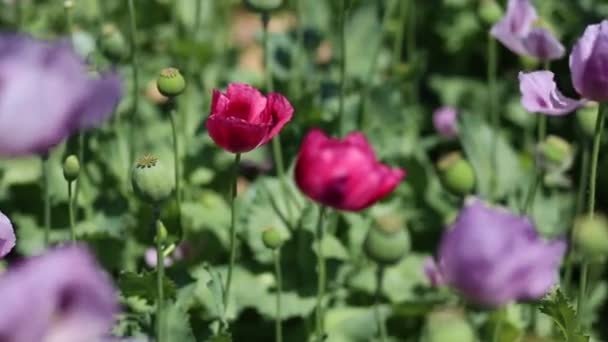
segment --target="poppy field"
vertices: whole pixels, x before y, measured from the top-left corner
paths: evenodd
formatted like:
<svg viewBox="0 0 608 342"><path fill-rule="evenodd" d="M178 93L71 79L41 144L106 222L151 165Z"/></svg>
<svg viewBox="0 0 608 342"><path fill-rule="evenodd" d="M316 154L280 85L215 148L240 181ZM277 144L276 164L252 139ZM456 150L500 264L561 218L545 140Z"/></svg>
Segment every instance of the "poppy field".
<svg viewBox="0 0 608 342"><path fill-rule="evenodd" d="M320 342L608 342L608 148L605 136L608 99L608 4L593 0L0 0L0 342L227 342L231 341Z"/></svg>

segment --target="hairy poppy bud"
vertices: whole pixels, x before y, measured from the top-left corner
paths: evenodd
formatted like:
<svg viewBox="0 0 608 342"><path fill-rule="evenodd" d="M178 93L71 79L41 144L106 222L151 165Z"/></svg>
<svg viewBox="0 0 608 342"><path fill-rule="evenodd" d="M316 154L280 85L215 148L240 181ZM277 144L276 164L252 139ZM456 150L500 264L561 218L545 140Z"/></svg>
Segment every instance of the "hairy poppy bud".
<svg viewBox="0 0 608 342"><path fill-rule="evenodd" d="M596 124L598 116L598 108L599 104L596 102L590 102L578 111L576 115L577 122L580 128L584 135L588 138L592 138L595 134Z"/></svg>
<svg viewBox="0 0 608 342"><path fill-rule="evenodd" d="M456 195L465 195L471 192L475 186L475 173L471 165L467 160L463 158L460 152L452 152L441 158L437 164L441 181L445 188Z"/></svg>
<svg viewBox="0 0 608 342"><path fill-rule="evenodd" d="M478 9L478 13L481 19L487 24L492 25L499 21L503 17L503 12L500 6L495 0L482 0L479 5Z"/></svg>
<svg viewBox="0 0 608 342"><path fill-rule="evenodd" d="M264 230L262 234L262 240L265 246L269 249L275 250L281 247L283 243L283 238L282 238L280 233L276 229L272 228L267 228L269 229Z"/></svg>
<svg viewBox="0 0 608 342"><path fill-rule="evenodd" d="M259 12L267 12L272 11L277 9L281 6L283 1L281 0L244 0L244 4L249 8L254 11Z"/></svg>
<svg viewBox="0 0 608 342"><path fill-rule="evenodd" d="M120 30L113 23L107 23L102 25L100 43L101 50L111 58L118 60L122 60L128 57L129 51L129 47L127 42L124 36Z"/></svg>
<svg viewBox="0 0 608 342"><path fill-rule="evenodd" d="M80 164L78 159L77 156L73 155L69 155L65 160L63 166L63 170L64 178L69 182L75 181L78 177L80 170Z"/></svg>
<svg viewBox="0 0 608 342"><path fill-rule="evenodd" d="M186 87L186 83L184 78L181 74L178 69L174 68L166 68L161 71L157 80L157 87L161 94L167 97L175 97L179 95L184 91Z"/></svg>
<svg viewBox="0 0 608 342"><path fill-rule="evenodd" d="M549 135L544 141L540 142L537 148L537 156L540 166L548 172L554 172L565 171L572 165L574 158L574 151L570 144L565 140L557 136Z"/></svg>
<svg viewBox="0 0 608 342"><path fill-rule="evenodd" d="M132 184L135 194L143 201L153 205L156 205L168 199L171 195L175 188L174 179L159 160L155 157L151 155L146 155L137 160L136 164L132 172Z"/></svg>
<svg viewBox="0 0 608 342"><path fill-rule="evenodd" d="M428 317L424 331L425 341L432 342L472 342L477 341L473 328L471 327L463 313L456 310L443 310L431 313Z"/></svg>
<svg viewBox="0 0 608 342"><path fill-rule="evenodd" d="M596 214L593 218L586 216L582 216L576 219L574 227L574 242L580 251L587 256L593 258L602 258L608 256L608 220L605 216Z"/></svg>
<svg viewBox="0 0 608 342"><path fill-rule="evenodd" d="M399 262L410 249L410 238L403 226L402 220L396 220L390 216L379 219L376 224L371 227L368 232L364 244L364 249L369 258L378 263L384 265L391 265Z"/></svg>

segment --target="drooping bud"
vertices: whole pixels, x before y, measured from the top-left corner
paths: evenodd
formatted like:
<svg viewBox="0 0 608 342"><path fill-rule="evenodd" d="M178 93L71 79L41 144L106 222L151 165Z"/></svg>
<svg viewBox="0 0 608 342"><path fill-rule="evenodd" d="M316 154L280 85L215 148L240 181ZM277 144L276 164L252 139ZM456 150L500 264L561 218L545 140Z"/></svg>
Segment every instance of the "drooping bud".
<svg viewBox="0 0 608 342"><path fill-rule="evenodd" d="M494 0L483 0L479 2L478 13L479 17L488 25L493 25L501 19L503 15L503 11L499 4Z"/></svg>
<svg viewBox="0 0 608 342"><path fill-rule="evenodd" d="M477 341L474 331L470 324L467 320L463 312L456 310L442 310L433 312L428 316L424 330L424 341L431 342L472 342Z"/></svg>
<svg viewBox="0 0 608 342"><path fill-rule="evenodd" d="M386 215L376 220L376 222L368 231L364 244L364 249L368 257L379 264L384 265L391 265L399 262L410 249L410 239L408 234L404 227L403 220L398 217L390 215Z"/></svg>
<svg viewBox="0 0 608 342"><path fill-rule="evenodd" d="M169 198L175 189L174 179L160 161L155 157L149 154L138 159L132 173L132 184L135 194L143 201L153 205L160 204Z"/></svg>
<svg viewBox="0 0 608 342"><path fill-rule="evenodd" d="M245 5L250 9L253 11L260 12L269 12L277 9L281 6L283 1L281 0L243 0Z"/></svg>
<svg viewBox="0 0 608 342"><path fill-rule="evenodd" d="M593 259L600 259L608 256L608 219L602 215L596 214L592 218L587 215L577 218L574 225L574 241L579 251L583 253L586 256Z"/></svg>
<svg viewBox="0 0 608 342"><path fill-rule="evenodd" d="M596 102L588 102L583 108L579 109L576 114L576 118L579 126L583 134L588 138L593 138L595 134L596 124L598 116L598 108L599 104Z"/></svg>
<svg viewBox="0 0 608 342"><path fill-rule="evenodd" d="M74 155L69 155L65 160L63 166L63 170L64 178L69 182L75 181L78 178L80 170L80 165L78 157Z"/></svg>
<svg viewBox="0 0 608 342"><path fill-rule="evenodd" d="M124 36L120 30L113 23L107 23L102 26L100 42L100 46L103 52L111 58L118 60L122 60L127 58L129 53L129 46Z"/></svg>
<svg viewBox="0 0 608 342"><path fill-rule="evenodd" d="M280 248L282 245L284 241L281 235L277 229L273 228L269 228L265 230L264 230L262 234L262 240L266 248L274 250Z"/></svg>
<svg viewBox="0 0 608 342"><path fill-rule="evenodd" d="M537 148L537 159L541 168L548 172L562 172L570 168L574 159L574 150L568 142L562 138L554 135L549 135L544 141L540 142Z"/></svg>
<svg viewBox="0 0 608 342"><path fill-rule="evenodd" d="M449 191L456 195L465 195L471 192L475 186L475 173L470 163L464 158L460 152L452 152L441 158L437 164L440 179L444 187Z"/></svg>
<svg viewBox="0 0 608 342"><path fill-rule="evenodd" d="M157 79L157 86L160 93L165 96L170 98L175 97L179 95L184 91L186 87L186 83L184 78L181 74L178 69L174 68L164 68L160 73Z"/></svg>

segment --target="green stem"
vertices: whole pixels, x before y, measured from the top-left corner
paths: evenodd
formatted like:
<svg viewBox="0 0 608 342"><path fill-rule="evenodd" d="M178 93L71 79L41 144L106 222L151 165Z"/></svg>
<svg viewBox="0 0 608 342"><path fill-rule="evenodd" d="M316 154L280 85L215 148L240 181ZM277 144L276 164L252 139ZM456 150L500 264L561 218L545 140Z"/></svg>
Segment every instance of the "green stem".
<svg viewBox="0 0 608 342"><path fill-rule="evenodd" d="M15 23L16 27L18 30L22 29L23 23L24 22L23 17L23 5L24 5L22 0L17 0L13 3L14 9Z"/></svg>
<svg viewBox="0 0 608 342"><path fill-rule="evenodd" d="M531 186L528 191L523 207L521 209L521 214L527 214L531 212L535 196L537 192L539 187L542 183L542 179L544 176L544 172L542 171L541 164L540 166L536 157L535 159L534 178ZM537 145L544 141L546 137L546 133L547 117L541 113L538 117L537 138Z"/></svg>
<svg viewBox="0 0 608 342"><path fill-rule="evenodd" d="M50 166L49 155L42 156L42 166L44 193L44 228L45 226L44 235L44 242L46 248L50 245L51 215L51 210L50 187Z"/></svg>
<svg viewBox="0 0 608 342"><path fill-rule="evenodd" d="M195 16L193 38L196 38L196 36L200 30L201 22L202 9L202 5L203 1L198 0L196 1L195 2Z"/></svg>
<svg viewBox="0 0 608 342"><path fill-rule="evenodd" d="M589 194L587 202L588 202L588 215L591 220L594 216L597 176L597 168L602 135L605 122L606 110L608 110L607 104L601 103L598 109L598 115L593 143L592 157L589 178ZM579 314L583 312L584 308L588 274L588 262L584 259L583 261L580 282L579 292L578 309Z"/></svg>
<svg viewBox="0 0 608 342"><path fill-rule="evenodd" d="M128 0L128 7L130 27L130 32L129 37L131 53L130 54L130 59L132 70L132 111L129 122L129 158L130 162L133 162L135 157L135 125L137 114L139 107L139 76L138 67L137 40L136 10L135 12L134 0ZM130 174L130 166L128 171Z"/></svg>
<svg viewBox="0 0 608 342"><path fill-rule="evenodd" d="M347 55L346 48L345 26L347 7L346 2L349 0L341 0L340 2L341 4L339 16L339 32L340 54L341 52L340 61L339 98L339 109L338 113L339 121L339 131L341 135L345 135L345 124L346 120L344 112L345 92L346 64L346 59Z"/></svg>
<svg viewBox="0 0 608 342"><path fill-rule="evenodd" d="M496 40L490 35L488 35L488 62L487 75L488 81L489 113L493 134L492 148L493 152L492 164L494 172L493 171L491 182L490 194L494 195L498 181L498 177L497 173L498 167L497 144L500 124L500 120L498 112L497 95L497 65L498 61L497 46Z"/></svg>
<svg viewBox="0 0 608 342"><path fill-rule="evenodd" d="M380 311L380 303L384 273L385 269L384 266L378 265L376 276L376 288L374 308L376 318L377 322L380 339L381 342L387 342L387 333L385 323Z"/></svg>
<svg viewBox="0 0 608 342"><path fill-rule="evenodd" d="M230 236L230 257L225 289L223 294L224 310L227 310L230 290L231 288L232 276L236 255L236 227L237 207L236 203L237 187L238 168L242 154L236 153L233 168L233 176L232 174L233 181L230 192L231 213Z"/></svg>
<svg viewBox="0 0 608 342"><path fill-rule="evenodd" d="M282 281L282 275L280 263L281 257L279 248L274 253L274 262L276 277L277 284L276 295L276 307L275 330L275 342L282 342L282 324L281 303Z"/></svg>
<svg viewBox="0 0 608 342"><path fill-rule="evenodd" d="M498 342L501 340L500 337L502 331L503 319L503 310L502 308L497 310L496 315L497 315L496 322L494 326L492 337L492 342Z"/></svg>
<svg viewBox="0 0 608 342"><path fill-rule="evenodd" d="M72 192L72 181L68 181L67 183L68 187L68 206L69 212L70 230L70 234L71 240L72 242L76 241L75 227L74 208L74 200Z"/></svg>
<svg viewBox="0 0 608 342"><path fill-rule="evenodd" d="M415 61L417 45L416 38L416 0L410 0L408 7L409 16L408 17L407 40L407 44L408 64L412 67ZM410 102L414 105L418 105L418 81L417 76L413 77L411 82L410 97Z"/></svg>
<svg viewBox="0 0 608 342"><path fill-rule="evenodd" d="M296 50L294 58L295 65L293 66L292 71L291 77L292 81L292 89L295 99L299 99L302 94L302 81L303 71L302 69L304 64L303 59L305 50L303 45L304 43L304 31L303 22L302 7L301 0L294 0L295 6L295 13L297 20L298 25L297 27L296 46Z"/></svg>
<svg viewBox="0 0 608 342"><path fill-rule="evenodd" d="M83 130L78 133L78 159L83 167L83 171L78 178L75 183L74 196L74 204L78 204L79 195L80 193L81 183L86 174L84 167L85 163L84 156L84 142L85 134Z"/></svg>
<svg viewBox="0 0 608 342"><path fill-rule="evenodd" d="M176 197L178 212L181 214L182 193L181 188L181 170L180 165L179 142L176 121L177 112L175 108L176 104L172 98L172 103L168 106L170 106L168 115L170 120L172 132L173 145L174 163L174 179L176 187Z"/></svg>
<svg viewBox="0 0 608 342"><path fill-rule="evenodd" d="M157 296L156 329L156 342L164 342L164 294L163 282L164 276L164 268L163 235L160 230L160 225L157 224L159 219L160 210L155 208L155 220L154 220L156 228L156 243L157 265Z"/></svg>
<svg viewBox="0 0 608 342"><path fill-rule="evenodd" d="M324 320L323 299L326 283L326 268L322 245L324 234L323 220L325 213L325 207L320 207L316 230L317 249L318 273L318 281L316 305L316 331L317 341L324 341Z"/></svg>
<svg viewBox="0 0 608 342"><path fill-rule="evenodd" d="M392 62L395 69L401 61L401 58L403 50L403 45L406 28L406 23L409 11L408 6L405 2L399 1L398 3L400 7L399 22L399 29L396 36L394 43L393 52L393 58ZM409 54L411 54L408 47L408 59L410 58Z"/></svg>

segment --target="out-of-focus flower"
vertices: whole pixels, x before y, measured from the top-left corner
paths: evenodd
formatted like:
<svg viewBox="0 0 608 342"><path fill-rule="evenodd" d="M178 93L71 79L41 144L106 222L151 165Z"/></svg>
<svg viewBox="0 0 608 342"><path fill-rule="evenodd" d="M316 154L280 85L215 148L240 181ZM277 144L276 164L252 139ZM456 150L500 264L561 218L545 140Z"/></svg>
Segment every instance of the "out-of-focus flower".
<svg viewBox="0 0 608 342"><path fill-rule="evenodd" d="M258 44L254 44L242 50L239 56L238 62L239 68L242 68L244 70L253 72L254 74L262 76L264 72L264 63L263 59L264 53L262 47Z"/></svg>
<svg viewBox="0 0 608 342"><path fill-rule="evenodd" d="M184 259L187 253L187 248L185 244L178 244L170 254L164 257L164 264L167 268L175 264L173 263L180 261ZM144 260L147 266L154 268L157 266L157 256L156 249L153 247L147 249L144 256Z"/></svg>
<svg viewBox="0 0 608 342"><path fill-rule="evenodd" d="M518 216L502 208L493 208L477 199L469 199L452 226L444 235L439 248L438 265L435 269L426 264L427 274L440 273L446 284L459 291L465 298L479 305L490 307L501 306L516 300L538 299L548 292L558 278L559 266L566 249L566 244L564 240L545 241L539 237L531 221L525 217Z"/></svg>
<svg viewBox="0 0 608 342"><path fill-rule="evenodd" d="M153 104L158 105L162 105L167 103L169 99L162 94L160 92L158 89L156 80L150 80L146 86L145 95L146 99L147 99Z"/></svg>
<svg viewBox="0 0 608 342"><path fill-rule="evenodd" d="M539 113L550 115L565 115L575 110L584 105L584 101L571 99L565 96L558 90L554 80L554 74L549 71L537 71L528 73L520 72L519 79L520 91L522 95L521 101L523 106L528 112Z"/></svg>
<svg viewBox="0 0 608 342"><path fill-rule="evenodd" d="M439 267L435 261L433 257L428 257L424 262L423 266L423 270L426 276L430 283L434 287L438 287L446 285L445 279L443 277L440 271Z"/></svg>
<svg viewBox="0 0 608 342"><path fill-rule="evenodd" d="M504 17L492 27L491 34L507 48L517 54L531 56L543 60L551 60L561 58L565 52L565 48L547 29L539 27L533 28L533 24L538 18L537 12L529 0L509 0L506 13Z"/></svg>
<svg viewBox="0 0 608 342"><path fill-rule="evenodd" d="M406 174L403 170L386 166L378 161L372 148L363 134L358 132L351 133L341 140L329 138L321 130L313 129L306 135L300 149L295 168L295 179L300 190L313 200L325 205L339 209L353 211L357 211L367 208L394 190Z"/></svg>
<svg viewBox="0 0 608 342"><path fill-rule="evenodd" d="M5 216L1 211L0 214L0 258L2 258L8 254L14 247L16 242L16 239L13 227L9 218Z"/></svg>
<svg viewBox="0 0 608 342"><path fill-rule="evenodd" d="M246 84L233 83L229 85L225 94L217 90L213 90L213 96L210 115L206 122L209 135L222 148L234 153L240 153L249 151L270 141L292 118L294 109L285 97L277 93L272 93L265 97L256 89Z"/></svg>
<svg viewBox="0 0 608 342"><path fill-rule="evenodd" d="M239 8L232 13L231 39L237 47L242 48L248 47L256 42L256 34L259 34L262 30L262 25L259 14L240 8ZM292 12L281 12L273 14L270 19L268 29L272 33L284 33L294 28L297 22L296 18Z"/></svg>
<svg viewBox="0 0 608 342"><path fill-rule="evenodd" d="M2 84L0 91L0 156L14 156L46 153L54 146L76 131L92 127L100 123L110 115L120 98L122 91L119 77L112 73L103 75L98 78L92 78L84 61L77 56L67 43L55 43L36 40L27 36L10 34L0 34L0 77Z"/></svg>
<svg viewBox="0 0 608 342"><path fill-rule="evenodd" d="M448 138L452 138L457 136L458 132L458 113L456 109L452 107L448 106L444 106L439 108L434 111L433 116L433 124L436 131L441 135Z"/></svg>
<svg viewBox="0 0 608 342"><path fill-rule="evenodd" d="M108 277L99 267L88 251L81 247L68 247L53 250L42 256L32 258L5 273L0 279L0 300L4 306L0 313L0 335L3 341L22 341L69 342L98 341L109 332L118 308L117 297Z"/></svg>
<svg viewBox="0 0 608 342"><path fill-rule="evenodd" d="M324 65L330 63L334 55L333 46L330 41L327 40L323 40L319 45L316 50L315 57L315 62L319 64Z"/></svg>
<svg viewBox="0 0 608 342"><path fill-rule="evenodd" d="M584 98L600 102L608 100L608 20L604 20L599 24L591 25L587 27L582 37L578 41L571 52L569 63L574 87L579 94Z"/></svg>

